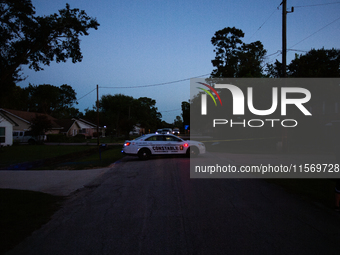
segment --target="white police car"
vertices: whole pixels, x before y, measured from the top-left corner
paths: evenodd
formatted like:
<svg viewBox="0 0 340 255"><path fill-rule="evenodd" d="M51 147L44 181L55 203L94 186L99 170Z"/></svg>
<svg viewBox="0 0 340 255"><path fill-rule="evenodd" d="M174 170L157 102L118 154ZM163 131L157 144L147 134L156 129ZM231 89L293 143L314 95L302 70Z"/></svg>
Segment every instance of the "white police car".
<svg viewBox="0 0 340 255"><path fill-rule="evenodd" d="M205 153L205 146L203 143L195 141L186 141L176 136L169 134L148 134L137 138L133 140L125 141L122 151L122 153L129 155L135 155L142 159L148 159L151 155L184 154L188 156L196 156Z"/></svg>

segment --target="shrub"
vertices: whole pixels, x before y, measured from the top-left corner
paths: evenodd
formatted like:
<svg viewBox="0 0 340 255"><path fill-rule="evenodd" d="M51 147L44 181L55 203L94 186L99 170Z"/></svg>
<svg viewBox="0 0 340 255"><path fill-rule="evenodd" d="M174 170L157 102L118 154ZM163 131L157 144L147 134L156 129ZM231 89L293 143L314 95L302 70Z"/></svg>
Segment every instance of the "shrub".
<svg viewBox="0 0 340 255"><path fill-rule="evenodd" d="M68 140L66 136L62 134L48 134L47 137L47 141L50 142L66 142Z"/></svg>
<svg viewBox="0 0 340 255"><path fill-rule="evenodd" d="M73 137L71 139L72 142L84 142L85 140L85 135L81 134L78 134Z"/></svg>

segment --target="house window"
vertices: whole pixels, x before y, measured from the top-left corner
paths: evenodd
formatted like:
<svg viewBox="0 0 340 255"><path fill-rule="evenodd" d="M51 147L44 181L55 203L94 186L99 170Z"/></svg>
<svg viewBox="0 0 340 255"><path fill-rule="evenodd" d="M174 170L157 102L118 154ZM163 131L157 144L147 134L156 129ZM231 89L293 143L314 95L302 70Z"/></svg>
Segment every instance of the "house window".
<svg viewBox="0 0 340 255"><path fill-rule="evenodd" d="M0 143L5 143L5 135L6 131L5 133L5 127L0 127Z"/></svg>

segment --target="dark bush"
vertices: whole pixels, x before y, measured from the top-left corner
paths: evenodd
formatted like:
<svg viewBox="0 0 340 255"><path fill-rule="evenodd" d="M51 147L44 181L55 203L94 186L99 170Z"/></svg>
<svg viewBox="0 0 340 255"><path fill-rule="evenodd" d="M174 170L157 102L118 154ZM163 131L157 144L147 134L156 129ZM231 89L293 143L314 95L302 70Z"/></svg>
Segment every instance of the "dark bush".
<svg viewBox="0 0 340 255"><path fill-rule="evenodd" d="M84 142L85 140L85 135L81 134L77 134L76 136L71 137L71 141L74 142Z"/></svg>
<svg viewBox="0 0 340 255"><path fill-rule="evenodd" d="M93 138L97 138L98 137L98 133L100 138L101 134L99 131L99 133L95 132L93 134Z"/></svg>
<svg viewBox="0 0 340 255"><path fill-rule="evenodd" d="M66 136L62 134L48 134L47 137L47 142L67 142L67 140L68 140Z"/></svg>

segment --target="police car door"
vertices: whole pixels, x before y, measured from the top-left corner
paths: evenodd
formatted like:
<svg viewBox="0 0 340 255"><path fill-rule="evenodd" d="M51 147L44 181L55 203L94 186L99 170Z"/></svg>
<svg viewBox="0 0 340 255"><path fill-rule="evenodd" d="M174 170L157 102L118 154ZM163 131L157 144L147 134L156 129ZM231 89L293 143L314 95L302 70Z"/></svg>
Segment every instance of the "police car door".
<svg viewBox="0 0 340 255"><path fill-rule="evenodd" d="M166 154L167 152L166 148L165 147L164 140L164 136L162 135L155 135L153 136L152 136L147 139L146 140L149 148L151 149L153 155L154 154Z"/></svg>
<svg viewBox="0 0 340 255"><path fill-rule="evenodd" d="M176 154L183 153L183 148L181 151L182 140L181 140L178 138L173 136L169 136L165 135L165 141L166 149L167 149L169 154Z"/></svg>

